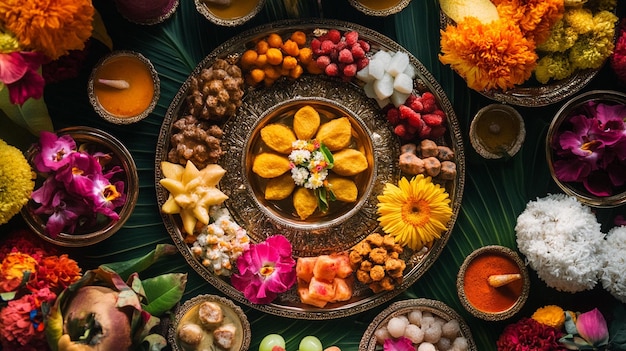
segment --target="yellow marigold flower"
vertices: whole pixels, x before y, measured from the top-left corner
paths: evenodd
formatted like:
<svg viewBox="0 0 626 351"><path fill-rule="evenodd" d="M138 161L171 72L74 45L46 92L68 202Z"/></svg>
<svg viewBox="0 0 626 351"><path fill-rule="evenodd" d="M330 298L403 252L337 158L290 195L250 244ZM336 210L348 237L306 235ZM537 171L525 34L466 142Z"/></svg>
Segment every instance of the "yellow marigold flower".
<svg viewBox="0 0 626 351"><path fill-rule="evenodd" d="M92 35L92 23L95 10L90 0L0 0L0 20L6 29L14 33L23 47L32 49L41 52L53 60L66 54L71 50L79 50L84 48L84 42Z"/></svg>
<svg viewBox="0 0 626 351"><path fill-rule="evenodd" d="M565 9L563 0L493 0L498 10L498 14L502 17L517 24L520 28L525 37L539 43L543 42L549 36L552 25L562 18Z"/></svg>
<svg viewBox="0 0 626 351"><path fill-rule="evenodd" d="M497 89L506 90L522 83L529 79L536 64L537 58L535 51L535 43L523 36L519 28L509 20L503 19L486 24L481 23L473 17L468 17L455 26L448 26L445 31L441 31L441 50L443 54L438 57L443 64L449 64L460 75L465 79L469 87L478 91Z"/></svg>
<svg viewBox="0 0 626 351"><path fill-rule="evenodd" d="M22 207L27 203L34 188L33 173L29 164L20 150L8 144L0 139L0 225L6 223L16 214L20 211Z"/></svg>
<svg viewBox="0 0 626 351"><path fill-rule="evenodd" d="M424 246L439 238L446 227L452 215L449 195L440 185L433 183L431 178L419 174L410 181L403 177L396 186L390 183L386 184L382 195L377 196L379 201L378 205L379 221L384 231L394 236L396 241L403 246L407 246L414 250L419 250Z"/></svg>
<svg viewBox="0 0 626 351"><path fill-rule="evenodd" d="M542 324L553 327L560 330L562 328L565 321L565 311L561 307L554 305L547 305L536 310L531 317L533 319Z"/></svg>

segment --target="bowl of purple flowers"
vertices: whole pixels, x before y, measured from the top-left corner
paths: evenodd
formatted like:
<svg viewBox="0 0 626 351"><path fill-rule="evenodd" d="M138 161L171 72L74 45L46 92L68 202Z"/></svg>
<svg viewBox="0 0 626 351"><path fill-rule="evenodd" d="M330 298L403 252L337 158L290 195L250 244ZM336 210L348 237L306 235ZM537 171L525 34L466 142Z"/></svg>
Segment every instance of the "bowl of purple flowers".
<svg viewBox="0 0 626 351"><path fill-rule="evenodd" d="M549 127L546 138L546 153L548 165L553 179L566 194L574 196L583 203L595 207L615 207L626 203L626 93L604 90L594 90L577 96L567 102L558 110Z"/></svg>
<svg viewBox="0 0 626 351"><path fill-rule="evenodd" d="M91 245L106 239L119 230L129 218L137 201L138 193L138 176L136 166L130 153L120 141L108 133L89 127L70 127L55 132L41 132L39 141L27 151L26 156L37 175L35 188L28 203L22 209L21 214L28 226L44 240L61 246L76 247Z"/></svg>

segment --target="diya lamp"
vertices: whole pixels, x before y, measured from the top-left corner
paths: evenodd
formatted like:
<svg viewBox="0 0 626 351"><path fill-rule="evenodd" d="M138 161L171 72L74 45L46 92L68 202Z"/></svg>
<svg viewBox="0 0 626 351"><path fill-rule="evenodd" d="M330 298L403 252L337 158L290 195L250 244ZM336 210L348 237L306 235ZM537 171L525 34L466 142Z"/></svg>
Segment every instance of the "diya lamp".
<svg viewBox="0 0 626 351"><path fill-rule="evenodd" d="M117 124L128 124L136 122L148 116L155 107L160 95L160 81L157 73L150 61L141 54L130 51L116 51L105 57L99 62L93 70L88 83L88 93L91 104L99 115L108 121Z"/></svg>
<svg viewBox="0 0 626 351"><path fill-rule="evenodd" d="M465 309L476 317L489 321L497 321L506 319L519 312L528 298L530 285L528 273L522 260L513 250L503 246L493 245L480 248L471 253L464 261L457 276L457 291L461 302Z"/></svg>
<svg viewBox="0 0 626 351"><path fill-rule="evenodd" d="M383 17L391 15L399 12L409 5L412 0L349 0L349 2L352 6L366 15Z"/></svg>
<svg viewBox="0 0 626 351"><path fill-rule="evenodd" d="M264 5L266 0L195 0L196 9L210 21L215 24L223 26L237 26L246 22L256 16Z"/></svg>
<svg viewBox="0 0 626 351"><path fill-rule="evenodd" d="M180 0L115 0L116 7L123 17L132 22L144 25L151 25L163 22L175 12Z"/></svg>
<svg viewBox="0 0 626 351"><path fill-rule="evenodd" d="M470 142L478 154L487 159L497 159L505 157L512 157L518 152L522 145L526 134L524 122L519 112L509 105L501 104L490 104L479 110L473 119L470 125Z"/></svg>

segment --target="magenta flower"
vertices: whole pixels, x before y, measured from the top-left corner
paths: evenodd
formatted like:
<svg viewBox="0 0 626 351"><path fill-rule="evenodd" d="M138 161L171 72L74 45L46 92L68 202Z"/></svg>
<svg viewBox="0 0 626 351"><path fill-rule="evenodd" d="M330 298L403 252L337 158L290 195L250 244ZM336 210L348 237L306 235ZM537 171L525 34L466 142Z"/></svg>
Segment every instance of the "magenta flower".
<svg viewBox="0 0 626 351"><path fill-rule="evenodd" d="M606 345L608 343L609 335L606 321L601 312L596 308L592 310L579 315L576 321L576 328L580 336L586 340L588 344L597 347Z"/></svg>
<svg viewBox="0 0 626 351"><path fill-rule="evenodd" d="M556 177L561 181L579 183L588 191L597 196L609 196L622 190L626 182L626 128L625 123L626 105L589 102L580 109L571 115L564 125L565 129L559 131L552 146L555 153L554 169Z"/></svg>
<svg viewBox="0 0 626 351"><path fill-rule="evenodd" d="M76 150L76 144L70 135L64 135L60 137L53 133L45 131L40 132L39 152L34 156L33 163L38 171L43 172L55 171L62 167L69 162L68 156Z"/></svg>
<svg viewBox="0 0 626 351"><path fill-rule="evenodd" d="M39 67L41 66L45 58L43 54L36 52L11 52L13 53L0 54L0 82L4 83L8 87L10 100L11 104L17 104L21 105L31 97L37 99L42 98L45 84L44 78L38 72Z"/></svg>
<svg viewBox="0 0 626 351"><path fill-rule="evenodd" d="M296 283L295 262L292 256L292 247L288 240L282 235L276 235L268 238L263 242L253 245L237 259L237 264L238 272L233 274L231 278L231 282L234 287L243 293L245 297L253 303L258 304L266 304L271 302L276 298L278 294L288 290Z"/></svg>
<svg viewBox="0 0 626 351"><path fill-rule="evenodd" d="M416 349L413 345L411 340L406 337L402 336L396 339L392 338L388 338L384 341L383 350L386 351L413 351Z"/></svg>

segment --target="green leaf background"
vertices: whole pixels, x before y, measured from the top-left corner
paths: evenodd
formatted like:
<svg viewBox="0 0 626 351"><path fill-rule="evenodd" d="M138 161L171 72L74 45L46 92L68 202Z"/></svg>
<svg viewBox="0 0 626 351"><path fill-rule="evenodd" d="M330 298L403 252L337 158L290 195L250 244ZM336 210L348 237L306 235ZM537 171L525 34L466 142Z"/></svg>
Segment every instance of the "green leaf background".
<svg viewBox="0 0 626 351"><path fill-rule="evenodd" d="M163 117L172 99L195 66L215 48L228 39L247 29L275 20L297 17L325 17L353 22L376 30L396 41L409 51L425 65L444 89L455 110L464 138L467 169L461 210L450 240L439 258L423 277L395 299L428 298L442 301L457 311L469 325L479 350L496 350L495 342L505 326L547 304L558 304L568 309L586 311L599 306L609 320L610 312L617 301L600 287L588 292L573 294L559 293L549 288L531 271L531 297L520 314L504 322L486 322L473 317L463 309L456 292L456 274L465 257L475 249L485 245L497 244L516 249L514 226L518 217L528 201L559 191L552 182L545 163L544 138L550 120L561 104L538 108L517 108L526 120L527 138L521 151L510 160L484 160L477 155L467 141L468 126L477 109L492 102L468 89L463 80L438 61L439 39L439 9L437 0L414 0L401 13L383 18L364 15L350 6L347 0L323 0L321 12L315 0L299 0L298 16L288 12L281 0L268 0L260 14L241 27L227 28L213 25L195 10L193 0L182 0L175 14L165 22L154 26L143 26L131 23L122 18L111 1L93 0L113 41L113 48L135 50L149 58L158 70L161 83L161 97L155 110L148 118L130 127L109 124L95 114L89 103L86 92L87 78L93 65L109 49L92 47L92 55L77 79L47 87L45 97L55 129L76 125L87 125L106 130L124 142L131 152L138 167L140 183L139 197L134 213L123 228L111 238L93 247L68 252L79 258L82 269L91 269L104 262L115 262L144 255L160 243L172 243L162 222L156 202L154 170L156 144ZM251 350L257 350L260 340L270 332L285 336L288 350L296 350L300 339L307 335L314 335L320 338L324 346L337 345L343 350L357 350L362 334L376 314L390 303L344 319L322 321L296 320L265 314L242 305L252 327ZM202 294L224 295L206 282L189 267L179 254L158 262L141 274L142 279L164 273L190 272L183 300ZM586 89L619 88L615 79L607 65ZM603 229L608 231L616 214L626 212L623 207L597 211L598 217L604 224Z"/></svg>

